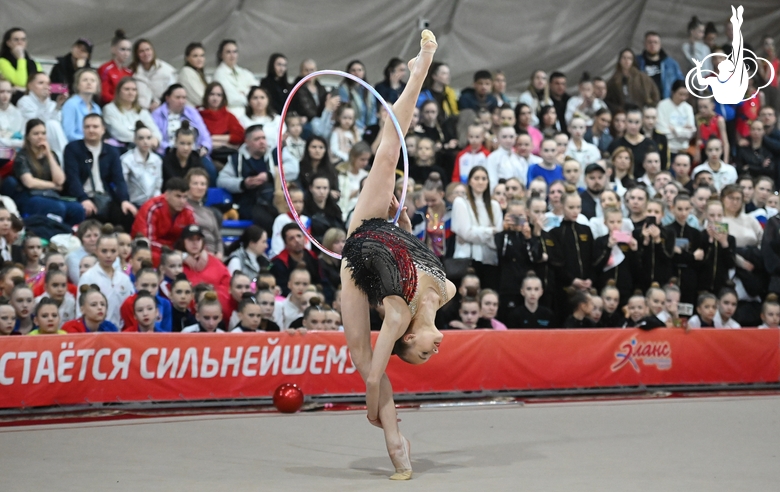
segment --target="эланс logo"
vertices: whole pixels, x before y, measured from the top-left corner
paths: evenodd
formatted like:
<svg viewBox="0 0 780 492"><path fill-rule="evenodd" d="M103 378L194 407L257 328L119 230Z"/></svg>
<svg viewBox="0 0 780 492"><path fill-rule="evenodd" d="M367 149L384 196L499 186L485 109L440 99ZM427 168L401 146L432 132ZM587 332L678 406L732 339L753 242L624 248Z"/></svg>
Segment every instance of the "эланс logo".
<svg viewBox="0 0 780 492"><path fill-rule="evenodd" d="M611 367L611 371L616 372L629 364L637 373L641 371L639 362L646 366L654 366L660 370L667 370L671 368L672 364L672 353L671 344L667 341L661 341L639 342L635 337L622 343L619 349L615 354L615 362Z"/></svg>
<svg viewBox="0 0 780 492"><path fill-rule="evenodd" d="M744 10L741 5L736 9L732 6L732 15L730 19L733 29L732 53L727 56L721 53L711 53L702 60L691 59L696 66L688 72L684 82L689 92L696 97L705 99L712 97L721 104L736 104L754 97L774 79L774 68L768 60L758 56L750 50L744 47L744 41L741 31L743 20L742 14ZM757 88L754 94L746 95L749 82L758 72L758 65L761 61L769 66L770 74L765 85ZM713 65L719 60L716 71L701 67L709 58L713 58ZM755 68L751 74L746 61L751 61L750 65Z"/></svg>

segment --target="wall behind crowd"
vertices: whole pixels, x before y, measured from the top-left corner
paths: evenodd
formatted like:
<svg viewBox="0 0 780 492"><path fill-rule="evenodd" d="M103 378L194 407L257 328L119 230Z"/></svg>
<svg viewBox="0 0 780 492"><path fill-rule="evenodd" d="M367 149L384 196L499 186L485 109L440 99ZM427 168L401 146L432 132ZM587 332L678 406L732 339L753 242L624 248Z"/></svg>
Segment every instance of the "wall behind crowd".
<svg viewBox="0 0 780 492"><path fill-rule="evenodd" d="M367 67L369 81L379 82L383 66L392 55L411 57L418 51L419 18L428 19L441 47L436 57L451 64L453 88L470 87L472 74L481 68L506 72L509 92L522 92L533 69L558 70L568 74L572 87L586 68L593 75L612 75L619 50L627 45L641 52L644 31L651 29L660 33L667 53L682 62L681 43L687 38L686 23L695 14L705 22L714 20L724 43L723 25L730 15L730 0L644 0L550 0L543 2L518 2L514 0L405 0L381 3L340 0L321 2L294 0L165 0L3 0L2 30L19 25L26 29L33 58L52 58L64 55L63 47L69 47L76 38L86 35L94 44L93 58L98 61L109 59L109 43L116 27L124 28L130 39L150 38L160 58L180 67L183 63L183 47L192 41L203 41L208 51L208 66L214 68L216 47L222 38L235 38L241 48L241 65L262 74L271 52L284 52L291 62L290 74L297 74L297 63L304 58L314 58L321 69L344 69L351 59L361 59ZM780 11L777 0L751 0L738 3L745 7L743 34L747 40L757 40L766 33L780 38Z"/></svg>

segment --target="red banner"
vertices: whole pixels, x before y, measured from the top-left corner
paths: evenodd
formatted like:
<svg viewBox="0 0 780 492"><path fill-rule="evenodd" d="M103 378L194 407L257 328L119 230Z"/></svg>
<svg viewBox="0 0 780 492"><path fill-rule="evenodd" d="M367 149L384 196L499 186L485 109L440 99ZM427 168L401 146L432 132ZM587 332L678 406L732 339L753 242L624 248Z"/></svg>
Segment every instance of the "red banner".
<svg viewBox="0 0 780 492"><path fill-rule="evenodd" d="M319 332L305 335L271 334L115 334L8 337L0 338L0 408L7 408L104 402L197 400L270 397L277 386L286 382L297 383L307 395L362 394L366 388L351 362L343 334ZM648 385L666 385L780 382L780 330L696 330L686 333L681 330L661 329L649 332L616 329L612 330L547 330L447 332L438 355L425 365L411 366L393 357L387 371L396 393L422 393L461 391L590 388Z"/></svg>

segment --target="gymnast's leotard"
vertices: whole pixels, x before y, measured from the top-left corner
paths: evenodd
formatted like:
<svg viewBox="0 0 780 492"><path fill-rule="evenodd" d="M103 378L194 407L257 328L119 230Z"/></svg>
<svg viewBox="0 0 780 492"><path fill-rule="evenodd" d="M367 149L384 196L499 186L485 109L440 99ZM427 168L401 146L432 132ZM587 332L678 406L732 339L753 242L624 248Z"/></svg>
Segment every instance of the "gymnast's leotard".
<svg viewBox="0 0 780 492"><path fill-rule="evenodd" d="M383 219L375 218L364 221L345 242L342 254L352 272L352 278L358 288L367 295L370 304L374 306L379 305L386 296L398 295L405 300L409 306L412 316L416 315L418 296L418 278L421 271L435 279L440 295L440 306L447 301L446 286L446 277L440 260L414 235Z"/></svg>

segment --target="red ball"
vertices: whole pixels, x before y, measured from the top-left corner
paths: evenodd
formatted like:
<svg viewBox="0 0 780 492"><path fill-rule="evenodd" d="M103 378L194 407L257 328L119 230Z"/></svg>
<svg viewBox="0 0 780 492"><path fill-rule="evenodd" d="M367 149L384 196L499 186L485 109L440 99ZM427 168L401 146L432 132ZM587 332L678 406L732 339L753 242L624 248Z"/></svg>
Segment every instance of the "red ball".
<svg viewBox="0 0 780 492"><path fill-rule="evenodd" d="M295 384L290 383L286 383L279 386L274 393L273 400L274 405L281 413L295 413L302 407L304 400L304 395L300 388Z"/></svg>

